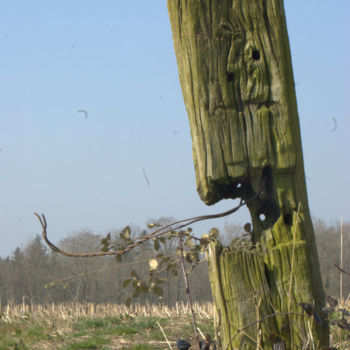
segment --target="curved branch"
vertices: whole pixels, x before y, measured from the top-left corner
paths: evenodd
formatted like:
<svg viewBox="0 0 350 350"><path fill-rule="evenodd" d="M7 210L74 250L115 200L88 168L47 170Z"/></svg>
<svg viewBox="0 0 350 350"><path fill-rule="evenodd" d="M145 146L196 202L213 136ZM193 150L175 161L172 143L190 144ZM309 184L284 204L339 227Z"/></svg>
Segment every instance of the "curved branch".
<svg viewBox="0 0 350 350"><path fill-rule="evenodd" d="M44 214L39 215L38 213L34 212L34 214L38 219L42 227L42 236L45 241L50 248L51 249L59 254L71 257L88 257L117 255L121 255L140 245L146 241L150 239L155 238L175 230L179 230L187 226L200 221L219 218L227 216L239 210L242 206L246 205L247 201L245 203L242 199L237 207L224 212L216 214L199 216L176 221L158 229L149 234L144 236L122 250L105 252L105 251L86 253L78 253L68 252L59 248L48 239L47 234L47 222ZM257 195L260 193L259 191Z"/></svg>
<svg viewBox="0 0 350 350"><path fill-rule="evenodd" d="M193 217L181 220L176 221L172 223L166 225L156 230L149 234L144 236L122 250L105 252L105 251L86 253L78 253L68 252L59 248L48 239L47 234L47 224L46 219L44 214L39 215L38 213L34 212L34 214L38 219L42 227L42 236L45 241L50 248L54 251L62 255L72 257L91 257L102 256L121 255L140 245L146 241L150 239L158 237L175 230L179 230L187 226L200 221L214 219L224 217L232 214L239 210L243 206L256 199L260 195L264 188L264 184L263 183L258 192L256 192L254 196L246 200L241 199L239 204L234 208L224 212L220 213Z"/></svg>

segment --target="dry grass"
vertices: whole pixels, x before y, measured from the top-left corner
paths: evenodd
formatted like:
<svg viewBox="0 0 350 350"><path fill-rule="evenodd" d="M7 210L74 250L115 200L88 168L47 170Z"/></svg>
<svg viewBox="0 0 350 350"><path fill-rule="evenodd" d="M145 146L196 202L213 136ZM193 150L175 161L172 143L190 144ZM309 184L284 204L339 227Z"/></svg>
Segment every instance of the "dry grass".
<svg viewBox="0 0 350 350"><path fill-rule="evenodd" d="M77 304L73 303L59 304L34 305L20 304L11 304L4 306L0 306L0 350L42 350L46 349L59 350L94 349L108 350L121 349L139 350L166 349L168 345L159 326L160 325L175 350L175 341L181 337L193 342L193 330L190 316L191 312L187 304L178 303L172 307L161 305L133 305L128 306L113 304ZM213 309L210 303L200 305L196 303L194 305L199 327L207 333L213 334L213 324L212 317Z"/></svg>
<svg viewBox="0 0 350 350"><path fill-rule="evenodd" d="M46 349L61 350L92 349L110 350L117 349L143 350L156 349L170 349L159 326L160 325L173 347L177 339L181 337L193 342L193 330L191 322L191 312L188 305L183 303L178 303L172 307L161 305L143 305L133 304L129 306L113 304L98 304L88 303L84 304L70 303L38 305L16 304L11 303L5 306L0 304L0 350L42 350ZM195 302L194 307L199 327L205 334L209 333L213 335L213 307L211 303L199 304ZM342 329L334 321L331 325L331 345L337 349L350 350L350 331ZM338 306L329 320L336 321L344 318L349 322L350 317L343 314L340 310L344 309L350 312L350 300L347 300L342 306Z"/></svg>
<svg viewBox="0 0 350 350"><path fill-rule="evenodd" d="M335 323L331 322L330 329L330 339L331 345L337 349L348 350L350 349L350 329L343 329L338 326L336 322L343 319L350 325L350 316L346 316L339 310L346 310L350 315L350 294L344 303L337 306L334 313L331 317L331 321L335 321Z"/></svg>
<svg viewBox="0 0 350 350"><path fill-rule="evenodd" d="M3 321L11 323L14 320L27 317L29 314L33 317L53 317L57 319L75 319L81 317L97 318L106 317L118 317L121 315L132 317L136 317L140 316L147 317L167 318L186 317L191 315L191 311L187 303L177 303L171 307L164 305L149 305L132 304L129 306L122 304L118 304L106 303L108 304L80 303L42 304L18 304L10 303L5 306L0 305L0 312ZM213 306L210 302L202 304L195 303L193 305L196 316L201 319L211 319L213 316Z"/></svg>

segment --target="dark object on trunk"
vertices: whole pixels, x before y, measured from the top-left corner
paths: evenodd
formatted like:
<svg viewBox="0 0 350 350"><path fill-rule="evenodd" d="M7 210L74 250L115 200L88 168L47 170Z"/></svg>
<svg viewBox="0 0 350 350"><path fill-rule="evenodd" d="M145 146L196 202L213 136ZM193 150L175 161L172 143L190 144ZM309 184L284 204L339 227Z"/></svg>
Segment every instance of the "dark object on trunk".
<svg viewBox="0 0 350 350"><path fill-rule="evenodd" d="M273 350L286 350L286 345L284 340L279 338L276 338L275 343L273 345Z"/></svg>
<svg viewBox="0 0 350 350"><path fill-rule="evenodd" d="M179 339L176 344L178 348L178 349L183 350L188 350L191 346L191 344L187 342L187 341L183 339Z"/></svg>
<svg viewBox="0 0 350 350"><path fill-rule="evenodd" d="M326 298L326 303L327 303L333 308L337 306L338 305L338 301L332 297L327 295Z"/></svg>
<svg viewBox="0 0 350 350"><path fill-rule="evenodd" d="M206 340L202 340L198 343L200 343L200 350L216 350L216 347L215 342L211 341L211 339L209 335L208 337L207 335Z"/></svg>
<svg viewBox="0 0 350 350"><path fill-rule="evenodd" d="M317 324L321 325L324 321L322 319L316 312L313 305L309 303L300 303L297 305L300 305L307 314L309 316L313 316L313 317Z"/></svg>

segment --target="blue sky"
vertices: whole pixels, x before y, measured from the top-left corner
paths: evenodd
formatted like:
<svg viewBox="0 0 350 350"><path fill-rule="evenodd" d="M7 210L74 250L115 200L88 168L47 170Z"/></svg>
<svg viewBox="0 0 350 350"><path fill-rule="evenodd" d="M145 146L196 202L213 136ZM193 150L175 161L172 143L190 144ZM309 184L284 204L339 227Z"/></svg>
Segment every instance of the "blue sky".
<svg viewBox="0 0 350 350"><path fill-rule="evenodd" d="M0 84L1 102L0 125L0 231L1 237L0 256L6 256L41 231L33 212L46 213L49 235L55 243L72 232L87 228L102 234L132 223L141 226L150 218L165 216L180 218L223 211L236 205L235 201L225 201L207 208L196 194L189 126L180 88L166 4L163 0L135 1L66 1L13 1L0 2ZM349 103L350 79L350 49L348 37L350 30L350 2L346 0L286 0L285 4L296 85L310 207L312 214L330 223L337 221L342 213L345 220L350 220ZM238 215L193 227L201 234L213 226L223 227L225 222L245 223L248 219L247 211L243 210ZM86 118L79 110L87 110Z"/></svg>

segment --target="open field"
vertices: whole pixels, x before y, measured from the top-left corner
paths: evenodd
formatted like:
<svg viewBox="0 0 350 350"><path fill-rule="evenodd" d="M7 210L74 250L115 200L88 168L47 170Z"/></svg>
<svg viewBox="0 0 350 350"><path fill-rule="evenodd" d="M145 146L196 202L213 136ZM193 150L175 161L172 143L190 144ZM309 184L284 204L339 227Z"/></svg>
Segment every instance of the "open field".
<svg viewBox="0 0 350 350"><path fill-rule="evenodd" d="M190 310L187 305L178 303L173 307L150 305L132 305L128 308L124 305L106 304L83 304L11 305L0 307L0 350L30 350L53 349L58 350L99 349L103 350L122 349L146 350L157 349L170 349L160 328L162 328L173 348L177 339L184 338L193 343L194 338ZM198 327L204 334L213 334L213 306L209 303L201 305L195 304ZM340 329L337 325L332 325L332 344L338 349L350 349L350 331ZM345 307L349 310L350 304Z"/></svg>
<svg viewBox="0 0 350 350"><path fill-rule="evenodd" d="M159 326L161 326L172 346L181 337L191 341L193 337L193 330L190 315L190 311L187 305L180 303L172 307L150 305L146 306L134 305L129 306L109 304L104 305L84 304L77 304L19 305L9 305L1 309L0 334L0 350L14 349L18 350L55 349L65 350L88 349L132 349L136 350L149 349L170 349ZM213 334L212 305L208 303L204 305L195 304L198 326L204 334Z"/></svg>

